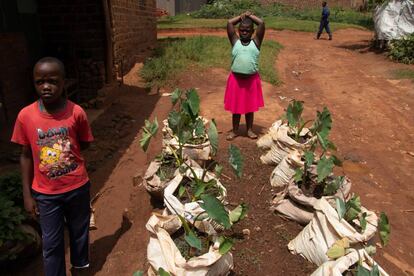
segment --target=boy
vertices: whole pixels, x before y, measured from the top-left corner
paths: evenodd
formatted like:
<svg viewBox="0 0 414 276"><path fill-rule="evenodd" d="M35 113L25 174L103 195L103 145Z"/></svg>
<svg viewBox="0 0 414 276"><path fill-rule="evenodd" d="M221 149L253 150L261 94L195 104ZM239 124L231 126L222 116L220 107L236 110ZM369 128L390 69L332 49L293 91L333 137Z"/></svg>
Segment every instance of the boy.
<svg viewBox="0 0 414 276"><path fill-rule="evenodd" d="M328 7L327 6L327 2L325 1L322 2L322 8L323 6L322 12L319 30L317 35L317 39L319 39L323 31L323 29L325 29L329 36L329 40L332 40L332 33L329 26L329 20L330 12Z"/></svg>
<svg viewBox="0 0 414 276"><path fill-rule="evenodd" d="M24 205L27 212L34 216L40 214L40 223L42 231L44 268L46 276L65 275L64 226L65 220L69 229L71 265L75 268L89 268L89 239L90 199L89 190L90 184L84 161L80 153L81 149L86 148L93 138L85 113L81 107L66 99L63 94L65 72L63 63L56 58L46 57L38 61L33 69L34 84L39 100L21 110L16 121L11 141L23 146L20 158L22 172Z"/></svg>

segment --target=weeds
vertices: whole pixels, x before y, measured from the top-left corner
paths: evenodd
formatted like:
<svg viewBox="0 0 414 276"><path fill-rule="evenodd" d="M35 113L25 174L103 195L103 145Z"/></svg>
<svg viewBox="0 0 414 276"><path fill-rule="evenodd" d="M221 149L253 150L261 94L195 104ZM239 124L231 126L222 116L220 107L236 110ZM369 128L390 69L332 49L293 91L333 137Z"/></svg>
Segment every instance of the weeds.
<svg viewBox="0 0 414 276"><path fill-rule="evenodd" d="M391 59L407 64L414 64L414 33L413 33L401 39L391 41L390 46L390 50L389 55Z"/></svg>
<svg viewBox="0 0 414 276"><path fill-rule="evenodd" d="M414 81L414 70L412 69L399 69L392 72L393 76L393 77L397 79L412 79L410 80Z"/></svg>

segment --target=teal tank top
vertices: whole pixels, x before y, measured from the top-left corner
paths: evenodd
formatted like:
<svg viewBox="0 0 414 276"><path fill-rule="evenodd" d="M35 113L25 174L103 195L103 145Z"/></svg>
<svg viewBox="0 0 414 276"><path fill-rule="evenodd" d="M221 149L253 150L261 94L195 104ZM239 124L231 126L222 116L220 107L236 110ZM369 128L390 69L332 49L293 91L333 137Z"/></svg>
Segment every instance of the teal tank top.
<svg viewBox="0 0 414 276"><path fill-rule="evenodd" d="M232 58L231 71L235 73L250 75L258 72L258 61L260 52L253 40L246 46L243 45L240 40L238 40L233 47L232 52Z"/></svg>

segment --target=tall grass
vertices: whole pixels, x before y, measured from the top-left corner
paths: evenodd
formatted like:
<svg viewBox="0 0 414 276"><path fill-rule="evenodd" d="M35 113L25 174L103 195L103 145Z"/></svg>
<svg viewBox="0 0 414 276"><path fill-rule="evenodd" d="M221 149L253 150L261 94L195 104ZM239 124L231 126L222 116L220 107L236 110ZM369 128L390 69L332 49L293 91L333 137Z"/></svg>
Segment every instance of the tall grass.
<svg viewBox="0 0 414 276"><path fill-rule="evenodd" d="M218 67L230 70L231 54L231 46L226 38L207 36L199 36L188 38L173 38L161 39L154 56L146 61L141 71L141 75L149 86L156 86L160 87L177 78L179 74L185 70L190 66L195 66L201 69L207 67ZM265 41L262 46L259 67L262 79L276 85L280 83L274 64L281 45L273 41Z"/></svg>

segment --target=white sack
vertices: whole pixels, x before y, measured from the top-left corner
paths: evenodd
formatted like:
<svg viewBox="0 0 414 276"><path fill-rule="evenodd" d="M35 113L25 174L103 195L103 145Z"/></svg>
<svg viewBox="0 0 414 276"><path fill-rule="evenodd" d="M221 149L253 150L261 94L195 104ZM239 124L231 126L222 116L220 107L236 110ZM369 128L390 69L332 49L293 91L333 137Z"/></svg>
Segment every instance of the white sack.
<svg viewBox="0 0 414 276"><path fill-rule="evenodd" d="M373 19L375 24L375 28L376 38L380 40L387 40L400 39L405 36L409 34L414 33L414 4L413 0L392 0L384 4L377 7L374 12Z"/></svg>
<svg viewBox="0 0 414 276"><path fill-rule="evenodd" d="M314 206L318 201L318 199L314 197L305 195L301 189L297 185L294 180L293 175L289 182L285 190L279 193L273 198L272 203L271 210L277 212L279 216L288 219L295 221L302 225L305 225L309 223L313 217ZM351 189L352 185L351 181L346 177L336 193L335 196L345 200L349 199Z"/></svg>
<svg viewBox="0 0 414 276"><path fill-rule="evenodd" d="M374 264L378 265L380 276L389 276L368 254L363 248L359 250L354 250L346 255L337 259L333 261L328 261L322 264L316 271L311 274L311 276L342 276L342 273L348 270L351 266L355 264L361 260L362 262L362 266L369 270L371 270Z"/></svg>
<svg viewBox="0 0 414 276"><path fill-rule="evenodd" d="M175 178L170 181L164 191L164 203L171 214L177 214L183 217L188 221L192 223L197 216L204 211L199 204L199 202L195 202L183 203L173 194L179 186L184 177L182 174L177 174ZM204 179L207 182L215 178L218 187L222 192L222 196L217 199L224 201L227 195L227 190L215 176L209 172L207 172ZM211 222L203 221L200 224L198 220L196 225L199 230L209 234L214 234L215 232L213 226L209 223ZM204 171L201 168L193 167L193 170L200 179ZM188 169L185 173L185 176L189 178L193 178L192 172Z"/></svg>
<svg viewBox="0 0 414 276"><path fill-rule="evenodd" d="M351 245L368 241L375 235L378 223L376 214L362 207L362 211L367 213L367 223L366 230L361 234L344 219L340 220L337 212L325 198L320 198L313 207L315 208L314 216L310 223L300 232L296 238L289 242L288 247L292 254L298 254L318 266L329 260L328 256L326 254L328 250L336 241L344 238L348 238Z"/></svg>
<svg viewBox="0 0 414 276"><path fill-rule="evenodd" d="M301 156L298 151L294 150L289 155L285 156L279 164L275 168L271 173L270 180L271 186L276 187L286 187L290 183L293 178L295 174L295 170L304 166L304 164L301 160Z"/></svg>
<svg viewBox="0 0 414 276"><path fill-rule="evenodd" d="M310 138L304 143L299 143L297 142L289 136L291 129L287 124L283 124L282 121L276 121L269 130L269 134L272 138L273 141L267 153L263 154L260 158L263 164L274 165L279 164L283 158L295 150L302 152L306 149L309 148L314 138ZM310 133L308 129L304 128L301 132L301 137L309 136ZM267 137L262 139L260 145L269 145L269 136L265 136Z"/></svg>
<svg viewBox="0 0 414 276"><path fill-rule="evenodd" d="M183 157L192 159L196 161L203 160L207 160L211 159L212 146L206 133L203 137L206 139L206 142L198 145L188 144L183 144ZM163 144L163 149L167 154L172 154L170 147L175 150L179 149L178 139L173 133L171 129L168 125L168 121L167 119L163 121L164 126L162 130L163 135L162 146ZM205 126L208 121L204 117L203 120Z"/></svg>
<svg viewBox="0 0 414 276"><path fill-rule="evenodd" d="M158 171L162 164L160 160L155 160L151 162L146 171L143 178L143 182L142 182L147 191L154 197L161 199L163 199L164 190L171 180L172 179L167 179L163 181L162 182L160 178L157 174L157 170ZM189 158L186 162L186 163L193 167L201 168L200 167L195 161L194 161L190 159ZM175 176L180 173L178 168L174 173L174 177Z"/></svg>
<svg viewBox="0 0 414 276"><path fill-rule="evenodd" d="M171 227L174 223L171 222L179 220L177 216L168 216L164 218L162 215L152 215L150 219L147 223L146 227L151 234L147 250L147 257L150 267L148 271L148 275L157 275L155 272L161 267L172 275L177 276L201 276L208 275L223 276L228 274L233 268L233 255L229 252L222 256L219 252L219 241L215 238L214 246L210 246L209 250L207 253L200 256L191 258L190 260L186 261L170 236L169 232L162 228L167 221ZM181 225L175 224L176 231L179 229ZM174 233L174 229L170 227L170 233Z"/></svg>

